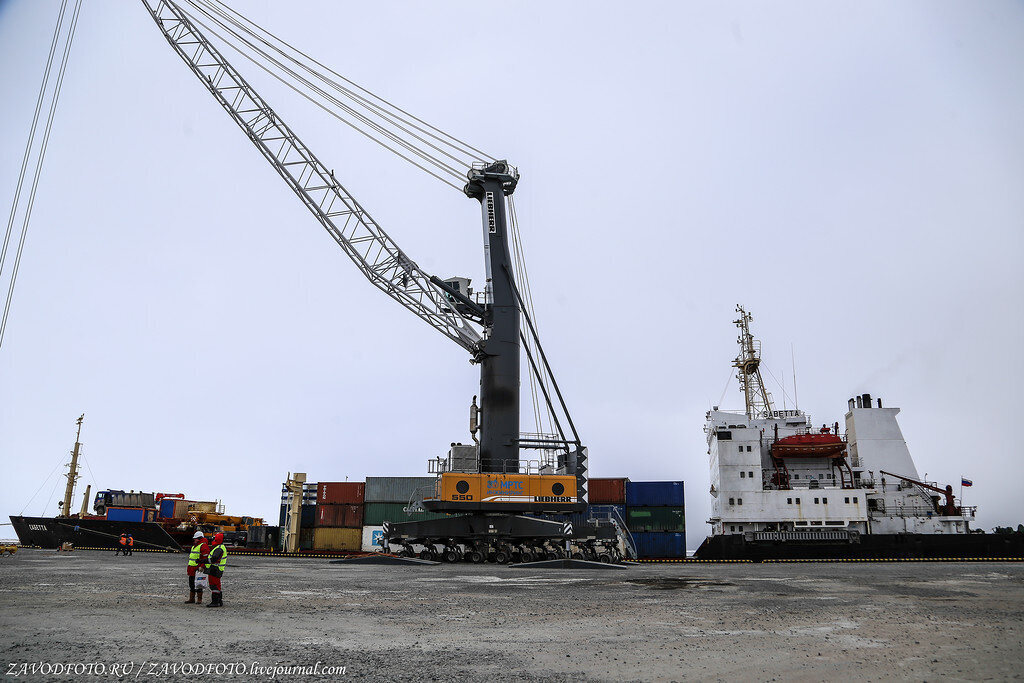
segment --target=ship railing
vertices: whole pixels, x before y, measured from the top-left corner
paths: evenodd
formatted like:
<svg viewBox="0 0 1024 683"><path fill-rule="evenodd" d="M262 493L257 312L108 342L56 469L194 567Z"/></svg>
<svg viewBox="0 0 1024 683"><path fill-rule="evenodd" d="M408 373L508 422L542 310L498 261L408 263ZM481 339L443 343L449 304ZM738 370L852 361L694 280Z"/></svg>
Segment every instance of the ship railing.
<svg viewBox="0 0 1024 683"><path fill-rule="evenodd" d="M869 512L879 513L896 517L957 517L974 518L977 511L977 506L959 506L953 507L952 514L946 515L941 505L939 510L927 505L897 505L886 507L880 499Z"/></svg>

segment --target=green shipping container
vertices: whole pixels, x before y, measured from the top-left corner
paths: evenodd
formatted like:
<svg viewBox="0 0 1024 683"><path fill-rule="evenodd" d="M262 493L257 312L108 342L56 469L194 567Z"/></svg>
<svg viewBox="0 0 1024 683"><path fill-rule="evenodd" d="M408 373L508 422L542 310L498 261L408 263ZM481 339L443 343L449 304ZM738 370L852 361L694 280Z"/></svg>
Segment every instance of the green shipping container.
<svg viewBox="0 0 1024 683"><path fill-rule="evenodd" d="M416 521L444 518L448 516L441 513L424 513L408 514L402 510L408 503L366 503L364 507L363 525L368 526L381 526L385 521L393 523L397 522Z"/></svg>
<svg viewBox="0 0 1024 683"><path fill-rule="evenodd" d="M626 521L629 530L635 532L685 532L685 516L683 507L627 507Z"/></svg>

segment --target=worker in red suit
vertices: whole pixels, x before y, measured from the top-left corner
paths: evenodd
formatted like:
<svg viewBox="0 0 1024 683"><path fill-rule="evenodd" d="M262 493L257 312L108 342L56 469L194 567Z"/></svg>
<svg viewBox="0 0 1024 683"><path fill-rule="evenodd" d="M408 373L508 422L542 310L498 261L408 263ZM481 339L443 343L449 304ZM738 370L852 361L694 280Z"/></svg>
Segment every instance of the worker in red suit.
<svg viewBox="0 0 1024 683"><path fill-rule="evenodd" d="M118 538L119 545L115 551L115 556L121 553L127 556L127 533L121 533L119 540Z"/></svg>
<svg viewBox="0 0 1024 683"><path fill-rule="evenodd" d="M205 569L210 548L203 533L197 530L193 537L193 544L190 549L187 569L187 573L190 592L190 596L185 604L202 604L203 594L202 587L196 588L196 572L202 569Z"/></svg>
<svg viewBox="0 0 1024 683"><path fill-rule="evenodd" d="M223 533L218 532L214 536L213 541L213 545L208 557L208 571L211 594L211 603L206 607L223 607L222 594L221 578L226 567L227 557L227 550L223 542L224 537Z"/></svg>

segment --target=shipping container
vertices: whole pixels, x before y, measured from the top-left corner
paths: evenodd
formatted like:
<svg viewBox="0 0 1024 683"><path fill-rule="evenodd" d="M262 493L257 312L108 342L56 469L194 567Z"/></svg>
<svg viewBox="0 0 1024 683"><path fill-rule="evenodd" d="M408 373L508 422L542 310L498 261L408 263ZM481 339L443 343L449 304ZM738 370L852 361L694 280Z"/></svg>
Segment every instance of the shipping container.
<svg viewBox="0 0 1024 683"><path fill-rule="evenodd" d="M317 496L316 501L318 505L333 504L362 505L364 501L365 482L320 482L317 486Z"/></svg>
<svg viewBox="0 0 1024 683"><path fill-rule="evenodd" d="M97 502L101 502L104 507L132 507L155 508L156 504L154 494L152 493L135 492L113 491L101 491L97 496Z"/></svg>
<svg viewBox="0 0 1024 683"><path fill-rule="evenodd" d="M300 516L300 528L311 528L315 526L316 518L316 505L302 505ZM279 526L283 527L287 527L287 519L288 507L285 505L280 505Z"/></svg>
<svg viewBox="0 0 1024 683"><path fill-rule="evenodd" d="M354 528L363 526L363 505L332 505L318 504L316 508L316 516L315 527L345 527Z"/></svg>
<svg viewBox="0 0 1024 683"><path fill-rule="evenodd" d="M626 483L629 478L590 478L587 483L588 499L589 503L594 504L605 504L624 505L626 501Z"/></svg>
<svg viewBox="0 0 1024 683"><path fill-rule="evenodd" d="M174 519L175 499L163 499L160 503L160 507L159 516L164 519Z"/></svg>
<svg viewBox="0 0 1024 683"><path fill-rule="evenodd" d="M676 533L664 532L637 532L632 534L639 558L686 558L685 533L681 532Z"/></svg>
<svg viewBox="0 0 1024 683"><path fill-rule="evenodd" d="M365 503L400 503L407 504L414 495L422 496L426 492L432 495L436 481L436 477L368 477L365 483L364 499Z"/></svg>
<svg viewBox="0 0 1024 683"><path fill-rule="evenodd" d="M339 528L319 527L314 530L313 549L318 550L339 550L360 551L362 538L362 528Z"/></svg>
<svg viewBox="0 0 1024 683"><path fill-rule="evenodd" d="M313 548L314 540L314 528L301 528L299 536L299 550L310 550Z"/></svg>
<svg viewBox="0 0 1024 683"><path fill-rule="evenodd" d="M381 540L383 536L383 526L362 526L361 550L365 552L377 552L382 551Z"/></svg>
<svg viewBox="0 0 1024 683"><path fill-rule="evenodd" d="M365 503L363 521L366 526L381 526L385 521L390 522L420 521L424 520L444 518L448 516L441 513L420 513L410 514L403 512L403 507L407 507L405 503Z"/></svg>
<svg viewBox="0 0 1024 683"><path fill-rule="evenodd" d="M139 522L147 521L146 516L147 510L143 508L113 507L108 507L106 510L106 519L112 521Z"/></svg>
<svg viewBox="0 0 1024 683"><path fill-rule="evenodd" d="M667 506L655 507L631 507L627 508L626 520L628 529L632 532L685 532L685 517L683 508Z"/></svg>
<svg viewBox="0 0 1024 683"><path fill-rule="evenodd" d="M675 506L680 508L684 507L684 481L662 481L640 482L626 481L626 503L627 507Z"/></svg>

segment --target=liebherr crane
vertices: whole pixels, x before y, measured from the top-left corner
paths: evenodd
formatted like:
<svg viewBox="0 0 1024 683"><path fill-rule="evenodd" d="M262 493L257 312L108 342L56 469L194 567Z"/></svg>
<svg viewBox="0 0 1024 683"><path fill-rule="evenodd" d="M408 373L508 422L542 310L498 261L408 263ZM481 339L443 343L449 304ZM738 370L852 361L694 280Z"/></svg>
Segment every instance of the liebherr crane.
<svg viewBox="0 0 1024 683"><path fill-rule="evenodd" d="M473 297L467 281L457 278L446 281L423 271L391 238L205 36L181 4L170 0L141 0L168 42L362 273L374 285L467 351L480 369L480 406L471 407L471 429L477 446L453 445L448 457L432 462L437 484L418 501L426 510L451 514L448 518L387 524L385 542L409 555L415 544L422 547L421 555L454 561L463 557L475 562L564 556L569 538L576 542L575 551L588 556L614 555L607 531L575 529L570 525L518 513L571 513L586 509L586 448L582 445L550 369L517 282L510 253L509 200L519 181L518 171L504 160L476 161L467 170L463 193L481 203L487 285L484 297ZM532 373L547 380L539 383L558 433L553 435L520 435L520 353L525 348ZM537 449L553 456L541 466L533 467L519 455L523 449ZM556 398L569 430L557 419ZM527 332L537 352L531 354Z"/></svg>

